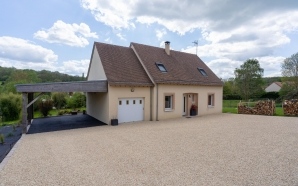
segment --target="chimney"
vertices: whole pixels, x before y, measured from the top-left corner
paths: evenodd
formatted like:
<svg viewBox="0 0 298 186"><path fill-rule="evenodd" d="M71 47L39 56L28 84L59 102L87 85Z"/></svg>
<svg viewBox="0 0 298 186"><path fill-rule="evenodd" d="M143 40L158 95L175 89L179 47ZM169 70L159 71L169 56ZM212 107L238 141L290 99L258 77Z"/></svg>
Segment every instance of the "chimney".
<svg viewBox="0 0 298 186"><path fill-rule="evenodd" d="M170 42L169 41L165 41L165 52L168 54L166 55L170 55Z"/></svg>

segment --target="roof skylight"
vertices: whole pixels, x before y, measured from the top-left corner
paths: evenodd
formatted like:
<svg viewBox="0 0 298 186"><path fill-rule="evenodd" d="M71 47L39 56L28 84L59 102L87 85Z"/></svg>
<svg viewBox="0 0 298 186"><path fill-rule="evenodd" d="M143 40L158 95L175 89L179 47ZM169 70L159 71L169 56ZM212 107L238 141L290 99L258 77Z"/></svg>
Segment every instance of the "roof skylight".
<svg viewBox="0 0 298 186"><path fill-rule="evenodd" d="M198 68L199 72L204 76L208 76L204 69L200 68Z"/></svg>
<svg viewBox="0 0 298 186"><path fill-rule="evenodd" d="M161 72L167 72L167 71L164 65L160 63L156 63L156 65Z"/></svg>

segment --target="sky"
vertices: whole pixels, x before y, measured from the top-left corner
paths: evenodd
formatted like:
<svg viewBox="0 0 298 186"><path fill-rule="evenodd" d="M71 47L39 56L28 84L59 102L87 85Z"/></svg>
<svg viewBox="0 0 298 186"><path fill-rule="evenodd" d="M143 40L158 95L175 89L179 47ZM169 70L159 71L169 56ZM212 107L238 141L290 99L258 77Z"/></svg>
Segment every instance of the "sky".
<svg viewBox="0 0 298 186"><path fill-rule="evenodd" d="M247 60L253 58L259 60L261 66L264 70L264 77L281 76L281 65L285 59L298 52L298 0L292 0L174 0L69 0L65 1L57 0L44 1L28 0L0 0L0 66L27 69L56 71L72 75L86 76L94 42L100 42L129 47L130 42L134 42L164 48L164 41L170 41L172 50L197 54L215 73L219 77L225 79L234 77L234 70ZM193 44L194 40L198 43L197 47Z"/></svg>

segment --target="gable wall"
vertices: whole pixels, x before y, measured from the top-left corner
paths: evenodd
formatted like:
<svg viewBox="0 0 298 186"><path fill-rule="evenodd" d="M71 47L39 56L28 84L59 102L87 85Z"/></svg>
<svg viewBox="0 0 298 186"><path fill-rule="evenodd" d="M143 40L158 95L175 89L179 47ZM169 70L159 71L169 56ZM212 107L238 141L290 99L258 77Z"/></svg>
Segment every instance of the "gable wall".
<svg viewBox="0 0 298 186"><path fill-rule="evenodd" d="M268 86L265 90L267 92L280 92L278 91L282 88L281 87L274 83L272 83L272 84Z"/></svg>
<svg viewBox="0 0 298 186"><path fill-rule="evenodd" d="M93 80L107 80L101 60L97 51L96 47L94 47L93 52L92 58L90 64L91 65L89 70L88 79L87 79L88 81Z"/></svg>

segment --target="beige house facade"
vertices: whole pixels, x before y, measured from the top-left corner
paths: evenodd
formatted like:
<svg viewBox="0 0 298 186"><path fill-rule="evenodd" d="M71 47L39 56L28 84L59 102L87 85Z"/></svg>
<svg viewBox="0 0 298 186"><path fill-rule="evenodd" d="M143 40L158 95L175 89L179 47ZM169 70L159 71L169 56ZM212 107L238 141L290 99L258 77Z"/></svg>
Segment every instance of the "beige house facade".
<svg viewBox="0 0 298 186"><path fill-rule="evenodd" d="M123 123L137 121L155 121L181 117L189 117L220 113L222 112L222 97L223 85L219 78L196 55L180 52L170 50L169 41L164 49L135 43L131 43L130 47L125 47L95 42L88 70L87 81L104 80L108 82L107 92L93 92L87 93L87 113L93 117L107 124L111 124L111 119L118 119L119 123Z"/></svg>

